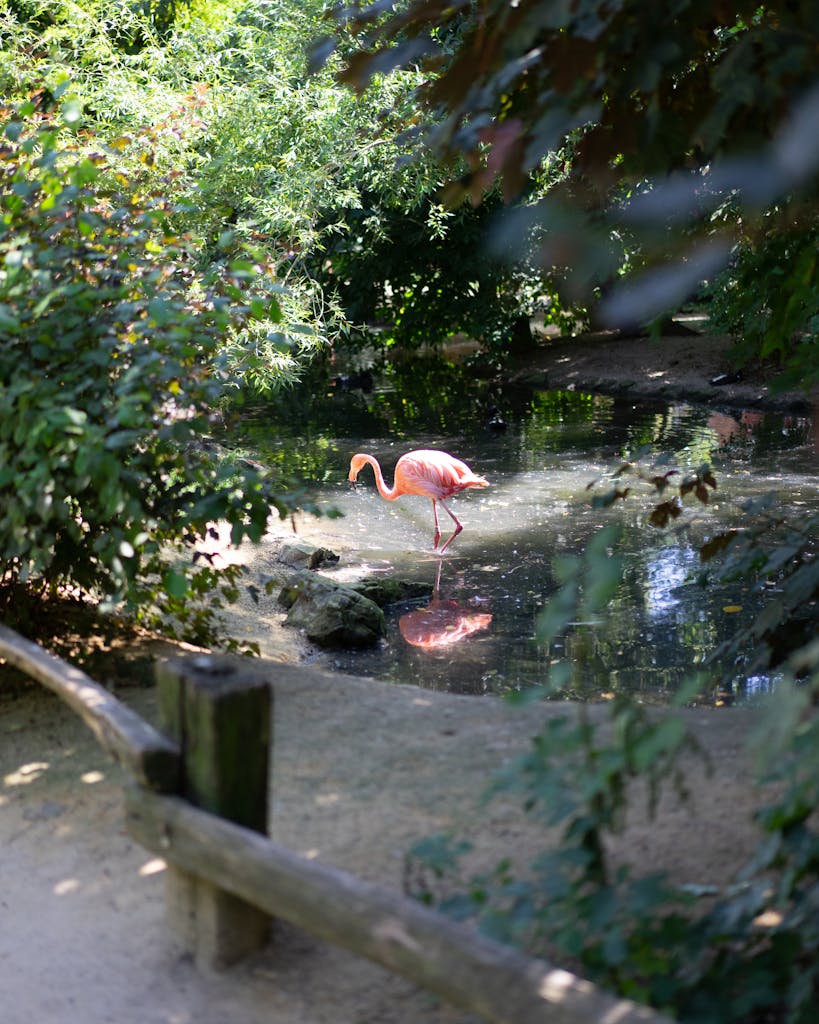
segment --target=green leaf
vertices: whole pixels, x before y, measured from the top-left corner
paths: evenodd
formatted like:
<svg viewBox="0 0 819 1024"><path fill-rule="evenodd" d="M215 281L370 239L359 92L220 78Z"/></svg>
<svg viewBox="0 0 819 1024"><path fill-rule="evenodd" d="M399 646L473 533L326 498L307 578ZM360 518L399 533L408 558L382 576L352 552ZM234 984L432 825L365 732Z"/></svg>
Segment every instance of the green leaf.
<svg viewBox="0 0 819 1024"><path fill-rule="evenodd" d="M16 121L10 121L4 126L3 131L4 136L11 141L14 142L18 141L23 131L24 126L22 122Z"/></svg>
<svg viewBox="0 0 819 1024"><path fill-rule="evenodd" d="M168 570L163 577L163 587L166 593L178 600L183 600L188 594L189 588L188 579L184 574L174 570Z"/></svg>
<svg viewBox="0 0 819 1024"><path fill-rule="evenodd" d="M660 723L649 728L638 737L632 748L631 753L636 770L641 773L646 771L658 758L677 749L685 738L686 732L685 725L677 715L670 715Z"/></svg>
<svg viewBox="0 0 819 1024"><path fill-rule="evenodd" d="M88 159L84 159L73 169L72 178L76 185L86 186L97 180L99 176L99 169L93 161Z"/></svg>
<svg viewBox="0 0 819 1024"><path fill-rule="evenodd" d="M76 99L69 99L64 102L60 109L61 116L64 122L69 125L75 125L82 119L83 113L83 107L81 102Z"/></svg>
<svg viewBox="0 0 819 1024"><path fill-rule="evenodd" d="M5 304L0 304L0 330L13 335L19 334L21 326L20 320L11 307Z"/></svg>

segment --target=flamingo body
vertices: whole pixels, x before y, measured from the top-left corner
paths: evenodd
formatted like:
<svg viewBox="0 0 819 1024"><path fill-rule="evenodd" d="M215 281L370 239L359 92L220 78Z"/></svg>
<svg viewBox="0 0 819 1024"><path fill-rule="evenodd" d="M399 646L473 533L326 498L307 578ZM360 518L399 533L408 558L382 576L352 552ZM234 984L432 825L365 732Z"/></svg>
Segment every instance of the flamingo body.
<svg viewBox="0 0 819 1024"><path fill-rule="evenodd" d="M434 547L436 551L441 537L436 504L441 504L455 524L455 530L440 549L441 555L464 527L443 501L464 490L473 487L482 488L490 485L484 477L476 474L462 461L445 452L437 450L414 450L403 455L396 463L393 486L386 485L378 460L369 454L359 453L352 456L349 479L353 484L364 465L370 465L373 469L379 494L386 500L393 501L403 495L417 495L429 498L432 502L435 525Z"/></svg>

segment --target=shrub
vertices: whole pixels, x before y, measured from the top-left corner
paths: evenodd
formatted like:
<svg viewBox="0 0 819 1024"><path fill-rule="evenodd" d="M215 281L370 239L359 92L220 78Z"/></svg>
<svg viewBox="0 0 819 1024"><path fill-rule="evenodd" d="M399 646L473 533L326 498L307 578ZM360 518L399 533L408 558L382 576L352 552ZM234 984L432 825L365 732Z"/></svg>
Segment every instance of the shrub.
<svg viewBox="0 0 819 1024"><path fill-rule="evenodd" d="M733 353L740 366L758 358L774 363L782 370L774 386L811 391L819 381L817 346L819 342L819 268L817 264L817 232L810 219L806 228L797 228L785 218L771 215L755 235L749 233L736 248L732 264L712 285L711 315L715 328L732 334L738 339Z"/></svg>
<svg viewBox="0 0 819 1024"><path fill-rule="evenodd" d="M214 520L227 520L234 543L263 534L272 502L284 513L285 505L260 472L217 464L199 441L225 385L213 368L221 337L230 325L276 314L275 302L246 295L243 287L255 268L239 264L208 281L196 276L185 240L170 235L171 202L166 198L104 192L99 187L105 155L82 156L70 127L79 119L78 104L60 96L55 114L37 113L32 102L0 113L0 386L0 602L8 615L22 585L41 593L68 589L124 606L150 622L171 613L185 636L202 639L212 622L214 569L191 561L187 544L205 538ZM187 600L207 595L211 608L198 608ZM235 586L235 574L227 573L228 595Z"/></svg>

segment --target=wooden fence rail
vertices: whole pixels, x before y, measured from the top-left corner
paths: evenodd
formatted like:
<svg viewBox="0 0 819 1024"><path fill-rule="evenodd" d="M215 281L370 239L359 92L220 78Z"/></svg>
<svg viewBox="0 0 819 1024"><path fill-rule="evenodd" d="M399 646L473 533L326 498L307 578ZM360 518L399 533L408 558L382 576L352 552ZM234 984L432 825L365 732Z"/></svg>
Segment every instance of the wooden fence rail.
<svg viewBox="0 0 819 1024"><path fill-rule="evenodd" d="M26 639L7 627L0 625L0 657L51 690L80 716L106 751L124 766L137 782L159 792L172 793L179 791L180 750L178 746L80 670Z"/></svg>
<svg viewBox="0 0 819 1024"><path fill-rule="evenodd" d="M645 1007L613 997L587 981L493 941L379 885L365 882L347 873L297 855L257 833L204 812L179 799L132 789L125 798L129 831L141 844L177 865L246 901L319 937L368 958L463 1007L499 1024L660 1024L668 1019Z"/></svg>
<svg viewBox="0 0 819 1024"><path fill-rule="evenodd" d="M132 836L169 862L168 913L170 925L199 962L229 963L266 941L270 919L279 917L322 939L364 956L488 1020L500 1024L671 1024L667 1017L639 1004L617 998L569 972L495 942L391 890L293 853L267 837L269 724L274 664L199 654L165 663L158 670L162 724L171 738L154 729L85 674L0 625L0 656L48 687L84 718L102 746L127 768L134 782L126 787L126 819Z"/></svg>

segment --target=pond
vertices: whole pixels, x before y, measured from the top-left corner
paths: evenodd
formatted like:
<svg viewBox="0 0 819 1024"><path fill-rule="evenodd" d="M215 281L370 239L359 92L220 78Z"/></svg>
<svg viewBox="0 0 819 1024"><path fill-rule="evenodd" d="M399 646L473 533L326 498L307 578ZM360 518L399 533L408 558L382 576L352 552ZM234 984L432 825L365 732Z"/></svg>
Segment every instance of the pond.
<svg viewBox="0 0 819 1024"><path fill-rule="evenodd" d="M625 688L653 701L667 700L721 642L748 623L759 607L759 596L737 585L720 585L701 565L696 544L735 518L741 500L776 489L790 507L819 509L818 468L809 420L769 413L724 411L678 403L644 402L573 392L508 390L461 374L453 385L450 369L419 364L375 383L368 376L336 379L309 393L294 393L272 410L257 410L243 422L244 448L288 477L313 480L310 492L319 508L338 511L342 517L324 520L323 543L341 553L340 574L385 573L434 585L434 597L388 609L388 638L373 650L318 653L315 663L347 672L466 694L498 694L545 684L550 664L568 663L571 674L562 694L587 700ZM448 450L490 480L491 488L464 492L449 503L465 528L441 559L432 553L433 522L430 501L418 496L387 503L378 496L370 468L364 468L354 491L346 481L351 455L362 450L379 458L389 484L395 462L407 450L430 447ZM592 507L588 485L646 447L682 469L711 462L719 484L707 508L691 502L686 531L656 529L646 522L653 505L647 492L607 509ZM619 526L623 574L606 616L574 623L548 646L537 640L538 618L558 588L554 567L561 556L580 553L602 525ZM741 667L709 666L722 700L743 699L775 684L773 675L743 676ZM450 520L441 512L443 535Z"/></svg>

